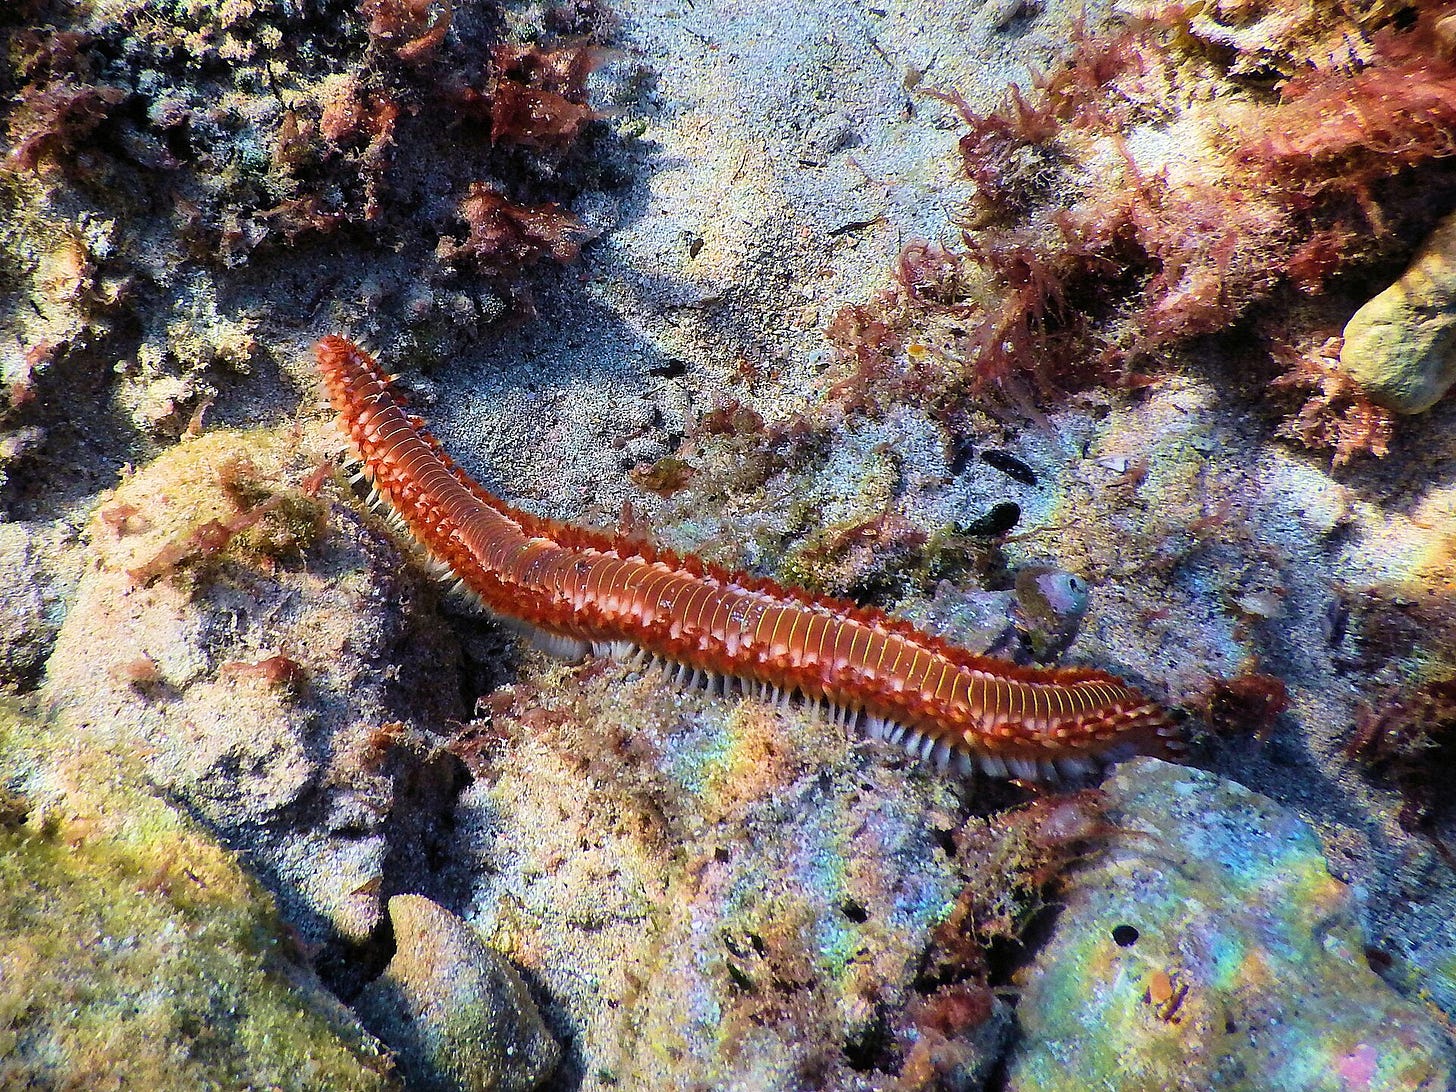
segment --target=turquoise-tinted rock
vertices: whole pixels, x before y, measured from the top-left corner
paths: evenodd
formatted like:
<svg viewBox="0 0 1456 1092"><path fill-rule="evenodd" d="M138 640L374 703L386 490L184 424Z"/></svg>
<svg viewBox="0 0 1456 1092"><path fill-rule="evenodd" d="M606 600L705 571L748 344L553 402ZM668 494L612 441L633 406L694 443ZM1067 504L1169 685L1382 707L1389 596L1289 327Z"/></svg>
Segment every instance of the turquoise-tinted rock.
<svg viewBox="0 0 1456 1092"><path fill-rule="evenodd" d="M1452 1088L1453 1061L1451 1044L1426 1012L1397 995L1367 965L1353 891L1330 875L1312 832L1295 814L1231 781L1149 758L1126 763L1106 785L1113 833L1103 855L1071 880L1054 938L1029 970L1019 1011L1025 1034L1011 1065L1009 1087L1020 1092L1208 1092L1387 1092Z"/></svg>

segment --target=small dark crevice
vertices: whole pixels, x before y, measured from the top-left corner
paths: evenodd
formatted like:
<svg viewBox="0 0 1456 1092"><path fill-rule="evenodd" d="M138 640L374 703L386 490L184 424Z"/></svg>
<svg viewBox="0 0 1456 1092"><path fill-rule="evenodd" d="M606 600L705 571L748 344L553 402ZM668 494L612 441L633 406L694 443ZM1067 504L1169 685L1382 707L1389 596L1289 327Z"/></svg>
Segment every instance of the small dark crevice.
<svg viewBox="0 0 1456 1092"><path fill-rule="evenodd" d="M895 1038L886 1013L883 1008L877 1008L876 1013L859 1035L845 1041L843 1049L846 1064L855 1071L865 1073L876 1070L888 1073L898 1072L902 1062L896 1047Z"/></svg>

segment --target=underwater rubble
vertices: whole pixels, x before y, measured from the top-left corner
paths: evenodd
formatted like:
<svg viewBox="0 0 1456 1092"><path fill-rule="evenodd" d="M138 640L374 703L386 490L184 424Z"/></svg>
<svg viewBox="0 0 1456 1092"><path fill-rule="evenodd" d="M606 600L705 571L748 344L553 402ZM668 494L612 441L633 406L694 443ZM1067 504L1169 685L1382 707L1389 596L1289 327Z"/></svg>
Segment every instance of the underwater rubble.
<svg viewBox="0 0 1456 1092"><path fill-rule="evenodd" d="M90 1074L145 1088L943 1089L1452 1088L1456 1017L1456 454L1450 256L1456 188L1456 15L1447 4L931 2L768 5L431 0L19 1L0 22L0 692L0 919L0 1083L62 1085ZM548 658L461 600L349 477L348 450L318 399L310 345L340 331L369 345L462 468L513 505L902 617L956 645L1032 668L1084 665L1127 679L1178 717L1186 765L1122 756L1062 779L951 775L768 688L709 686L664 664Z"/></svg>

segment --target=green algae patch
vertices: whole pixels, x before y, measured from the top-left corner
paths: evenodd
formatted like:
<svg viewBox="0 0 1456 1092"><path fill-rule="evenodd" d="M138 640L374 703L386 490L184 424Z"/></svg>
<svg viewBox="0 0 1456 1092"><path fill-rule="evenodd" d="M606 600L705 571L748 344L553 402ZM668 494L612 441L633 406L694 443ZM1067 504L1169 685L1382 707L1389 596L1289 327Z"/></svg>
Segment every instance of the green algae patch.
<svg viewBox="0 0 1456 1092"><path fill-rule="evenodd" d="M0 781L8 784L0 814L0 1070L2 1086L178 1089L261 1087L296 1089L386 1089L394 1086L381 1050L299 965L290 963L268 895L239 868L232 855L163 803L137 788L120 762L103 753L70 751L50 729L11 706L0 707Z"/></svg>

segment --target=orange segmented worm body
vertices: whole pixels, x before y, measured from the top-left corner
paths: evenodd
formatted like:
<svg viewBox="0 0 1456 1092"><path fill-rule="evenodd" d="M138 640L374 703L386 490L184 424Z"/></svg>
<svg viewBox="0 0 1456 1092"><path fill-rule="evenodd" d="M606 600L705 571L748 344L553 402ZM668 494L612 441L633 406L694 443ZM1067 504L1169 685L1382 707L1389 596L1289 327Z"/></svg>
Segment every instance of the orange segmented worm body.
<svg viewBox="0 0 1456 1092"><path fill-rule="evenodd" d="M371 356L343 337L329 336L317 343L316 356L328 395L363 464L363 473L431 555L446 566L490 612L534 627L565 648L624 654L636 649L707 677L747 679L831 705L848 721L863 717L869 734L899 743L920 757L969 769L973 762L994 775L1047 780L1088 770L1090 759L1119 748L1174 746L1175 731L1164 710L1133 688L1105 672L1080 668L1030 669L963 651L884 613L800 591L607 534L530 515L505 504L467 476L404 406Z"/></svg>

